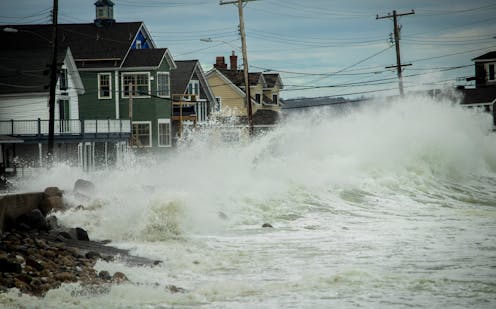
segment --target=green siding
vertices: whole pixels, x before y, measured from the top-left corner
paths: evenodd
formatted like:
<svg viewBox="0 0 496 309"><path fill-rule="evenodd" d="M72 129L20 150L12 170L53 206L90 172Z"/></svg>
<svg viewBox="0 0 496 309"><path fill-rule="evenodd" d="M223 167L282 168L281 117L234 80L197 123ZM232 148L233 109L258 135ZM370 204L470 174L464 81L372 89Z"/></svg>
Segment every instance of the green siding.
<svg viewBox="0 0 496 309"><path fill-rule="evenodd" d="M152 146L156 147L158 143L158 123L157 119L171 119L171 103L169 98L162 98L156 97L157 89L157 78L156 71L166 72L170 72L170 67L165 59L158 70L142 70L144 69L132 70L127 69L119 71L119 90L122 91L121 86L121 73L134 72L150 72L150 76L154 78L150 82L151 95L150 98L133 98L133 121L151 121L152 141ZM86 93L79 97L79 110L81 119L105 119L109 118L116 119L115 110L115 73L113 70L111 79L112 89L112 99L98 99L98 73L112 72L107 70L89 72L87 71L80 72L81 77L86 88ZM119 97L119 119L129 119L129 99ZM162 147L159 149L167 149Z"/></svg>

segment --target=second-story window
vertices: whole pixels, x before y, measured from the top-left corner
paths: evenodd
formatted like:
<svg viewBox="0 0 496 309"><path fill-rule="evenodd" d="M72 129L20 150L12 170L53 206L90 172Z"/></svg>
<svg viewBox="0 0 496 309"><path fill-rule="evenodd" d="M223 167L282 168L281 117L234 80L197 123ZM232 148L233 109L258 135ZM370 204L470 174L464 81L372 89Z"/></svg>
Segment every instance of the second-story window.
<svg viewBox="0 0 496 309"><path fill-rule="evenodd" d="M112 98L111 87L111 73L99 73L98 76L98 98L101 99L110 99Z"/></svg>
<svg viewBox="0 0 496 309"><path fill-rule="evenodd" d="M68 72L66 68L60 70L59 81L59 89L62 90L67 90L68 88Z"/></svg>
<svg viewBox="0 0 496 309"><path fill-rule="evenodd" d="M170 97L170 85L169 72L157 72L157 96L162 97Z"/></svg>
<svg viewBox="0 0 496 309"><path fill-rule="evenodd" d="M495 64L489 64L488 67L488 74L489 72L488 79L490 81L494 81L496 79L495 76Z"/></svg>
<svg viewBox="0 0 496 309"><path fill-rule="evenodd" d="M278 104L278 96L277 94L273 94L272 97L273 104Z"/></svg>
<svg viewBox="0 0 496 309"><path fill-rule="evenodd" d="M256 103L261 104L262 97L261 94L257 93L255 96L255 99Z"/></svg>
<svg viewBox="0 0 496 309"><path fill-rule="evenodd" d="M191 80L188 85L188 94L192 94L199 95L199 81L197 80Z"/></svg>
<svg viewBox="0 0 496 309"><path fill-rule="evenodd" d="M146 98L150 96L150 82L149 73L147 72L145 73L122 73L122 80L123 98L129 98L130 93L134 96L132 97L137 97ZM132 88L130 91L130 87Z"/></svg>

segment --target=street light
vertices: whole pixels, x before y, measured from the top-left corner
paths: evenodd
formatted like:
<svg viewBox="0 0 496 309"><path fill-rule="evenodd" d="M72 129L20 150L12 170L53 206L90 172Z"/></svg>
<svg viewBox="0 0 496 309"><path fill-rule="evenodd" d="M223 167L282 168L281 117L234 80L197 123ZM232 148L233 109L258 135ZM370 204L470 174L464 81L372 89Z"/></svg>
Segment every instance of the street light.
<svg viewBox="0 0 496 309"><path fill-rule="evenodd" d="M200 38L200 41L208 43L212 43L219 42L227 45L233 48L233 49L240 50L240 47L235 46L232 44L226 41L221 40L213 39L209 37L207 38Z"/></svg>
<svg viewBox="0 0 496 309"><path fill-rule="evenodd" d="M23 29L19 29L8 27L3 28L4 32L12 33L25 32L36 36L50 43L52 50L52 57L50 67L50 77L49 100L49 128L47 145L48 162L50 167L53 157L54 139L55 97L56 93L57 73L57 50L58 46L57 41L57 23L56 14L54 14L53 40L50 40L37 33L33 31ZM54 10L56 11L56 7Z"/></svg>

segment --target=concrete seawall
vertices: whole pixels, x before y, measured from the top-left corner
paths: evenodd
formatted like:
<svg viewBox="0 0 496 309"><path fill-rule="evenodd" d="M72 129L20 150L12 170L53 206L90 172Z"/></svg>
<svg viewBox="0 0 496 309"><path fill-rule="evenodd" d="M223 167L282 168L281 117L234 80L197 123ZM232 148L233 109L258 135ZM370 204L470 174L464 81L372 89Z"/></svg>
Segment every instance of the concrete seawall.
<svg viewBox="0 0 496 309"><path fill-rule="evenodd" d="M12 222L18 217L22 215L30 212L35 209L40 209L41 203L44 196L44 192L37 192L33 193L23 193L0 196L0 231L4 231L5 227L11 222Z"/></svg>

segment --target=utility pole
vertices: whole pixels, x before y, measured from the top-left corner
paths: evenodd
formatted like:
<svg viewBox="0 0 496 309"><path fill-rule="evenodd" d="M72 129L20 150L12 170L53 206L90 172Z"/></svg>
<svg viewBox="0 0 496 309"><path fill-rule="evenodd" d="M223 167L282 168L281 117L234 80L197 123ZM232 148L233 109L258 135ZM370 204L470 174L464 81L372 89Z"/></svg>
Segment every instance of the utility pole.
<svg viewBox="0 0 496 309"><path fill-rule="evenodd" d="M47 152L48 166L50 167L53 162L54 136L54 127L55 105L55 101L58 67L57 63L58 41L58 0L53 0L52 25L53 23L52 44L52 60L50 68L50 74L49 105L49 122L48 143Z"/></svg>
<svg viewBox="0 0 496 309"><path fill-rule="evenodd" d="M400 95L403 96L404 94L402 76L402 67L412 65L410 64L401 64L400 47L399 40L400 42L400 28L398 25L397 18L401 16L415 14L414 10L411 10L411 12L405 13L397 13L396 10L393 10L393 14L389 13L387 15L379 17L377 14L376 19L393 18L394 26L394 38L396 50L396 62L397 62L396 66L385 67L388 68L392 68L396 67L397 71Z"/></svg>
<svg viewBox="0 0 496 309"><path fill-rule="evenodd" d="M246 36L244 24L243 5L244 2L255 1L257 0L246 0L224 1L220 0L220 5L233 4L237 3L238 7L239 21L239 25L241 37L242 49L244 68L244 74L245 88L248 122L250 135L254 134L253 133L253 118L251 98L249 79L248 68L248 60L246 42Z"/></svg>

